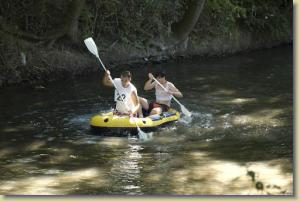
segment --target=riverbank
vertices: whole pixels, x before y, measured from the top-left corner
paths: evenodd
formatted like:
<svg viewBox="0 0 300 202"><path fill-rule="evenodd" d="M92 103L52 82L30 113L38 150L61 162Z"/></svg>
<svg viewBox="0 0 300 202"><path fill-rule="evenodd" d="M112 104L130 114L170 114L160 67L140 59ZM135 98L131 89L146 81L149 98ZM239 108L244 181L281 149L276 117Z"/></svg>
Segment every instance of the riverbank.
<svg viewBox="0 0 300 202"><path fill-rule="evenodd" d="M28 84L35 85L63 79L71 79L97 72L99 65L95 57L90 54L84 45L83 40L88 37L92 36L99 47L99 54L105 65L111 69L119 66L144 62L143 58L147 57L156 62L192 56L199 56L205 58L213 56L224 56L234 54L238 52L270 48L285 44L291 44L293 40L293 4L288 1L277 2L261 1L257 2L249 1L242 2L233 0L223 1L224 0L204 1L197 10L188 10L187 7L194 8L192 2L198 5L197 1L159 1L155 3L151 1L141 3L135 0L130 2L112 1L90 2L82 0L76 0L69 2L55 2L50 4L43 1L39 4L29 5L12 2L2 5L3 15L0 16L0 87Z"/></svg>
<svg viewBox="0 0 300 202"><path fill-rule="evenodd" d="M99 64L95 57L91 55L83 45L78 48L53 48L49 49L33 47L27 44L26 64L22 63L22 54L18 52L16 47L7 48L12 52L9 58L5 58L9 63L0 74L0 87L13 86L25 84L36 85L43 84L54 81L68 79L75 79L81 76L87 76L96 73L99 69ZM192 56L200 56L204 59L213 56L226 56L245 51L252 51L267 48L271 48L282 45L292 43L292 38L288 36L284 38L276 40L271 38L258 40L251 37L251 34L247 34L243 33L238 36L232 37L208 38L196 44L189 44L189 49L172 53L160 52L151 49L141 50L134 47L116 43L109 45L110 41L105 41L105 43L95 40L99 47L99 54L105 65L110 68L115 68L119 66L143 63L143 58L147 57L154 62L158 62L181 58L186 58Z"/></svg>

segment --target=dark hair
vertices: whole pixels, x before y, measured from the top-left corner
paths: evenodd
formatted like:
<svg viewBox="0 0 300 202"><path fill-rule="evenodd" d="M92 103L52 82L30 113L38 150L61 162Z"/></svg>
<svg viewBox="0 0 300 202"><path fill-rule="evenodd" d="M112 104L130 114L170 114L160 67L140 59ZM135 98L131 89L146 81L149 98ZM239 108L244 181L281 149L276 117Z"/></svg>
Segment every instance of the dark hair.
<svg viewBox="0 0 300 202"><path fill-rule="evenodd" d="M123 71L121 74L122 77L126 77L131 78L132 76L130 71Z"/></svg>
<svg viewBox="0 0 300 202"><path fill-rule="evenodd" d="M166 72L164 70L160 70L155 73L155 77L162 77L160 78L166 77Z"/></svg>

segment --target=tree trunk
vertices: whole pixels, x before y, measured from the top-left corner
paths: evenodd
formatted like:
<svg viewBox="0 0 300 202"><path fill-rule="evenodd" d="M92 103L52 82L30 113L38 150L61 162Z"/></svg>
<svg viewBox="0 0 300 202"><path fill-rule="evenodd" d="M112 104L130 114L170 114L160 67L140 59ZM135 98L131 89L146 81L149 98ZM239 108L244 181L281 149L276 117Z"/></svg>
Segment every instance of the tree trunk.
<svg viewBox="0 0 300 202"><path fill-rule="evenodd" d="M65 26L67 27L66 33L68 37L69 36L72 41L72 42L77 43L78 41L78 21L84 6L85 1L83 0L72 0L69 6L68 12L67 13Z"/></svg>
<svg viewBox="0 0 300 202"><path fill-rule="evenodd" d="M186 39L194 27L197 22L200 15L202 11L203 7L205 3L205 0L189 0L188 3L188 8L185 13L183 17L180 21L176 22L175 22L171 25L171 29L173 33L175 38L180 42L186 40Z"/></svg>
<svg viewBox="0 0 300 202"><path fill-rule="evenodd" d="M188 41L188 37L190 33L196 24L204 6L205 2L205 0L188 0L188 8L185 12L182 18L182 19L177 22L172 23L168 30L165 30L162 35L157 38L153 39L149 39L148 46L153 46L161 50L162 51L166 51L171 50L169 51L173 52L178 48L184 50L186 49Z"/></svg>

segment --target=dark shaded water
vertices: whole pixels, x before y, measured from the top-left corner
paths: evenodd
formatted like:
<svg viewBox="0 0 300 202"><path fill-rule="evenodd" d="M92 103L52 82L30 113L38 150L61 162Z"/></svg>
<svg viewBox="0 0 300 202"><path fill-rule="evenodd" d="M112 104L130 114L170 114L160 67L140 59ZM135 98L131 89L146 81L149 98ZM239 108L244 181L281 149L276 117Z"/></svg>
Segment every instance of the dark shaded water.
<svg viewBox="0 0 300 202"><path fill-rule="evenodd" d="M168 77L184 94L184 98L179 100L193 113L193 121L188 124L180 121L160 129L154 133L152 140L142 142L136 137L109 137L92 135L89 131L89 119L101 111L107 111L112 107L113 90L103 87L100 81L103 71L92 77L80 81L62 82L48 85L45 89L32 88L31 87L0 89L0 173L0 194L115 194L138 195L167 194L184 195L255 194L293 194L293 55L291 45L270 50L265 50L223 58L211 58L205 61L196 58L186 61L175 61L153 66L153 70L163 67L167 69ZM138 88L140 95L152 99L154 92L146 93L141 89L147 77L147 66L140 65L131 69L134 76L133 81ZM258 181L263 183L264 189L259 191L255 186ZM117 76L121 70L112 70L113 77Z"/></svg>

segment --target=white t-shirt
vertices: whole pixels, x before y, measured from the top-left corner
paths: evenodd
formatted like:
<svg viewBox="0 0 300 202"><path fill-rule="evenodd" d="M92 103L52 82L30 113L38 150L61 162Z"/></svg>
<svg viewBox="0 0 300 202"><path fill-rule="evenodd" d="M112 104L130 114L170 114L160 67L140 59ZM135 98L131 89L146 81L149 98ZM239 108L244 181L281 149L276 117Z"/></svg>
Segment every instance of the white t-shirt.
<svg viewBox="0 0 300 202"><path fill-rule="evenodd" d="M119 78L115 78L114 80L117 90L115 88L114 100L116 103L116 110L119 112L124 113L128 113L129 109L130 110L132 111L135 106L132 100L131 96L132 92L136 92L137 95L137 89L131 82L127 88L124 88L122 85L121 79ZM123 103L125 102L126 104Z"/></svg>
<svg viewBox="0 0 300 202"><path fill-rule="evenodd" d="M172 98L172 95L168 93L158 84L157 85L156 83L155 88L156 101L161 101L169 103L166 105L170 106ZM170 86L173 87L175 86L170 82L167 82L166 85L165 89L168 90L169 90Z"/></svg>

